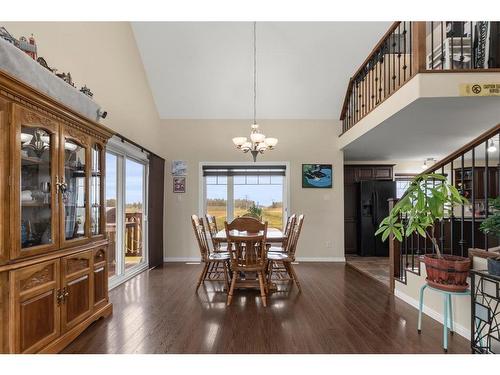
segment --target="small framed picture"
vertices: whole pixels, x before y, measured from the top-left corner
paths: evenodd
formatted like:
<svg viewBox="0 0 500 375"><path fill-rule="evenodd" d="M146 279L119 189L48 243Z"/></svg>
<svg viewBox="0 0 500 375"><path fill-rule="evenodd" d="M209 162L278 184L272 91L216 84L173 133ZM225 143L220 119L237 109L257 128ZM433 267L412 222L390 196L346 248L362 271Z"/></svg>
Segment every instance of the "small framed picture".
<svg viewBox="0 0 500 375"><path fill-rule="evenodd" d="M186 176L187 174L187 165L185 161L179 160L173 160L172 163L172 170L171 172L173 176Z"/></svg>
<svg viewBox="0 0 500 375"><path fill-rule="evenodd" d="M302 188L332 188L333 174L332 164L302 164Z"/></svg>
<svg viewBox="0 0 500 375"><path fill-rule="evenodd" d="M173 192L176 193L185 193L186 191L186 177L173 177Z"/></svg>

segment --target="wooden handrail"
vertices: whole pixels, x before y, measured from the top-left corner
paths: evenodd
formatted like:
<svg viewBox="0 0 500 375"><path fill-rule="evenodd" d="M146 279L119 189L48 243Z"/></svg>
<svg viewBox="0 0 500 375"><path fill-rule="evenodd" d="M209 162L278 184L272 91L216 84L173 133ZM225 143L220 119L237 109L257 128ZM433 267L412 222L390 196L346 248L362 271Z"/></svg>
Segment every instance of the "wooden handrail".
<svg viewBox="0 0 500 375"><path fill-rule="evenodd" d="M434 164L426 170L421 173L426 174L431 173L443 167L447 164L461 156L471 150L480 145L484 143L494 136L500 132L500 123L495 126L486 132L477 137L459 149Z"/></svg>

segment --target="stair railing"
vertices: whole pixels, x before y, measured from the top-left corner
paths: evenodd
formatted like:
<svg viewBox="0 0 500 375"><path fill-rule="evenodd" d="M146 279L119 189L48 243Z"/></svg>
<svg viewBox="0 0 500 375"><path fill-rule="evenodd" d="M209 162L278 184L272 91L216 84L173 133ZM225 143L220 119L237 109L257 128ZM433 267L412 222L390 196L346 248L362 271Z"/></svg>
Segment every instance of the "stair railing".
<svg viewBox="0 0 500 375"><path fill-rule="evenodd" d="M450 184L454 185L462 195L468 199L468 204L462 206L458 205L453 207L449 216L435 223L434 228L442 254L457 255L467 257L471 248L480 248L487 251L500 246L500 242L497 237L485 234L480 228L482 222L490 216L493 211L490 200L500 196L500 123L489 130L425 170L424 174L434 173L444 175ZM395 280L406 283L408 271L420 275L420 257L435 251L429 240L418 235L414 234L400 243L389 237L389 245L391 290L393 290ZM400 217L400 221L405 227L406 217ZM389 210L393 207L396 201L389 201Z"/></svg>

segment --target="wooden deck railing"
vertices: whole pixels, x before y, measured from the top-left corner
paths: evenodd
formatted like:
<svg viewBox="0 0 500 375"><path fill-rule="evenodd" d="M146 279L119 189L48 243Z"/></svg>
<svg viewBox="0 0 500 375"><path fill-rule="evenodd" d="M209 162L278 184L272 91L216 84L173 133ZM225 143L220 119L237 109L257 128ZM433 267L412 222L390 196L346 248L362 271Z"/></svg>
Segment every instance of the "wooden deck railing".
<svg viewBox="0 0 500 375"><path fill-rule="evenodd" d="M125 232L124 236L125 246L125 256L130 257L140 257L143 255L142 236L142 212L133 212L131 213L126 213L125 222ZM110 248L115 249L116 233L116 223L107 223L106 231L110 242Z"/></svg>
<svg viewBox="0 0 500 375"><path fill-rule="evenodd" d="M436 173L445 176L450 184L454 185L468 200L469 204L454 207L450 216L434 224L434 229L442 253L451 255L470 256L469 249L479 248L487 251L492 248L500 245L500 239L492 235L487 235L480 230L481 223L492 214L493 210L489 200L500 196L500 123L494 127L427 169L423 173ZM408 272L420 274L419 259L423 254L433 253L434 249L430 241L418 235L414 235L404 239L402 243L389 239L389 244L391 288L394 288L394 280L406 283ZM401 222L406 226L406 217L400 217ZM391 209L394 201L388 203Z"/></svg>
<svg viewBox="0 0 500 375"><path fill-rule="evenodd" d="M447 21L435 22L419 22L399 21L393 23L387 32L377 44L349 81L341 112L342 134L348 130L377 107L418 73L429 72L471 72L500 70L500 39L499 34L500 22Z"/></svg>

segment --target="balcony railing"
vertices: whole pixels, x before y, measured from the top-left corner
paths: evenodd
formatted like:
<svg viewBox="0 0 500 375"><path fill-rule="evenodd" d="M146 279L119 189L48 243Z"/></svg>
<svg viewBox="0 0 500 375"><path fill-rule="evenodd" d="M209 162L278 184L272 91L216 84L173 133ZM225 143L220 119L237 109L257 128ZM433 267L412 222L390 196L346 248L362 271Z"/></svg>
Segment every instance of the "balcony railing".
<svg viewBox="0 0 500 375"><path fill-rule="evenodd" d="M440 174L446 177L449 183L453 184L463 196L468 199L468 204L462 206L458 205L453 208L451 215L434 224L434 230L442 253L451 255L470 256L469 249L474 248L479 248L487 251L500 245L499 238L484 233L480 229L481 223L492 214L493 210L490 200L500 195L500 124L494 127L458 150L432 166L422 173L433 173ZM425 254L433 253L434 249L430 241L416 234L405 239L400 243L391 238L389 243L390 249L391 285L393 287L395 279L406 283L407 272L413 272L420 275L419 257ZM399 217L404 227L407 221L405 217ZM391 201L388 205L391 209L395 202Z"/></svg>
<svg viewBox="0 0 500 375"><path fill-rule="evenodd" d="M435 22L419 22L399 21L394 23L378 43L350 80L345 97L340 118L342 122L342 134L348 130L377 107L418 73L435 72L471 72L500 70L500 22L447 21Z"/></svg>

